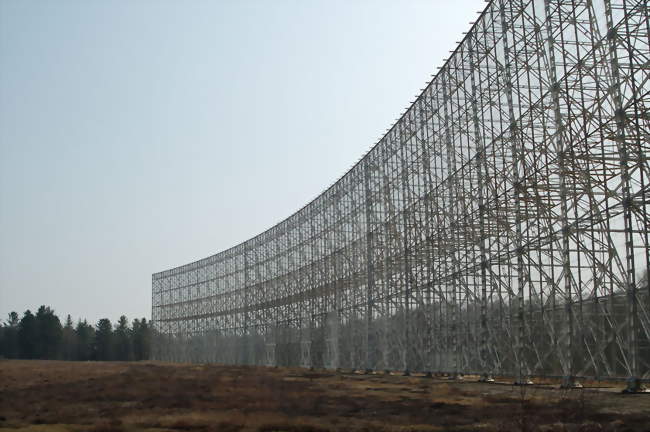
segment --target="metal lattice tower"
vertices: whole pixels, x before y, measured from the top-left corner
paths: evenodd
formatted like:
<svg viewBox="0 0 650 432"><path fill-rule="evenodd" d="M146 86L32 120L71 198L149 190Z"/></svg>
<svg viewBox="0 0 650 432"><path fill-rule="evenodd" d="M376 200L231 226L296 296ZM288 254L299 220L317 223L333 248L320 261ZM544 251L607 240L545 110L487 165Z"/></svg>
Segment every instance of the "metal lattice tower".
<svg viewBox="0 0 650 432"><path fill-rule="evenodd" d="M627 378L632 388L650 377L649 207L650 203L650 41L649 7L645 0L492 0L427 87L383 138L341 179L292 216L250 240L202 260L152 275L153 319L157 332L154 357L162 360L434 372L509 375L522 382L533 376L562 377L570 385L576 377Z"/></svg>

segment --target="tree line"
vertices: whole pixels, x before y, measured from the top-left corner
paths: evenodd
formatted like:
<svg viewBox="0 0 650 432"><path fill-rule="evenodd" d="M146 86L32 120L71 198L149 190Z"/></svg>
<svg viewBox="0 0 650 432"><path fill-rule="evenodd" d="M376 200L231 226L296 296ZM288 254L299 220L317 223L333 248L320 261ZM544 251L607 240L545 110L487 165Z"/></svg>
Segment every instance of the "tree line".
<svg viewBox="0 0 650 432"><path fill-rule="evenodd" d="M15 312L10 313L7 320L0 326L0 357L16 359L28 359L120 361L143 360L149 359L152 329L146 318L135 319L130 323L126 316L122 315L114 325L108 318L100 319L94 327L84 319L74 324L69 313L64 324L49 306L41 306L35 314L28 310L21 317Z"/></svg>

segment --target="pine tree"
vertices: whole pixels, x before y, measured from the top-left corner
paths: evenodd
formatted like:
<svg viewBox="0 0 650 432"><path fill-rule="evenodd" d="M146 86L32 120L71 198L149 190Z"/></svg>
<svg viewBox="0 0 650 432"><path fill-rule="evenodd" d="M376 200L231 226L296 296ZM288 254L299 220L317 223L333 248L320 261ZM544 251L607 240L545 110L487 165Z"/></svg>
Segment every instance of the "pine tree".
<svg viewBox="0 0 650 432"><path fill-rule="evenodd" d="M76 334L76 360L87 361L92 359L93 357L95 334L94 328L85 320L79 320L77 324L75 332Z"/></svg>
<svg viewBox="0 0 650 432"><path fill-rule="evenodd" d="M153 328L151 325L151 322L147 322L146 318L143 317L141 321L142 343L141 341L142 347L142 355L145 360L150 358L151 343Z"/></svg>
<svg viewBox="0 0 650 432"><path fill-rule="evenodd" d="M37 334L36 319L30 310L24 312L18 327L18 337L20 358L29 359L35 358L37 351Z"/></svg>
<svg viewBox="0 0 650 432"><path fill-rule="evenodd" d="M115 345L115 359L122 361L129 361L133 359L132 334L127 317L123 315L119 319L114 333Z"/></svg>
<svg viewBox="0 0 650 432"><path fill-rule="evenodd" d="M15 312L11 312L8 316L8 318L1 328L2 332L2 341L0 344L1 348L0 352L0 356L3 356L7 358L18 358L20 353L19 339L18 335L19 325L19 315Z"/></svg>
<svg viewBox="0 0 650 432"><path fill-rule="evenodd" d="M56 359L60 356L62 341L62 327L59 319L51 308L43 305L38 310L36 316L36 357L42 359Z"/></svg>
<svg viewBox="0 0 650 432"><path fill-rule="evenodd" d="M70 314L68 314L63 329L63 335L62 344L63 358L66 360L76 360L77 344L77 336L74 328L72 319Z"/></svg>
<svg viewBox="0 0 650 432"><path fill-rule="evenodd" d="M11 312L4 323L0 322L0 357L32 359L57 359L86 361L91 360L118 360L122 361L145 360L149 358L152 335L152 329L146 318L134 319L131 326L126 316L122 315L118 320L114 329L109 319L100 319L95 327L80 319L74 327L72 318L68 313L63 326L54 311L48 306L42 305L34 315L30 310L25 311L21 319L16 312Z"/></svg>
<svg viewBox="0 0 650 432"><path fill-rule="evenodd" d="M107 361L113 359L113 338L112 325L109 319L105 318L99 320L96 328L94 342L94 360Z"/></svg>
<svg viewBox="0 0 650 432"><path fill-rule="evenodd" d="M149 359L150 343L151 337L150 332L150 328L145 317L141 320L137 319L133 320L133 326L132 335L134 356L135 360L145 360Z"/></svg>

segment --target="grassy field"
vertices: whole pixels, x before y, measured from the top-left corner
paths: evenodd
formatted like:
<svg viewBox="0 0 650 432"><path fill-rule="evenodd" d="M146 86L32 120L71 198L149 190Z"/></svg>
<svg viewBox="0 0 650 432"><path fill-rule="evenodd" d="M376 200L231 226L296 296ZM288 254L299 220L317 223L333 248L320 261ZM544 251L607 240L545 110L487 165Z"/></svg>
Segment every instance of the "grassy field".
<svg viewBox="0 0 650 432"><path fill-rule="evenodd" d="M0 430L21 431L261 431L460 431L480 430L487 431L650 431L650 395L623 395L611 388L563 391L547 386L516 387L504 384L481 384L469 379L453 382L434 378L352 374L296 369L154 363L95 363L43 361L0 361Z"/></svg>

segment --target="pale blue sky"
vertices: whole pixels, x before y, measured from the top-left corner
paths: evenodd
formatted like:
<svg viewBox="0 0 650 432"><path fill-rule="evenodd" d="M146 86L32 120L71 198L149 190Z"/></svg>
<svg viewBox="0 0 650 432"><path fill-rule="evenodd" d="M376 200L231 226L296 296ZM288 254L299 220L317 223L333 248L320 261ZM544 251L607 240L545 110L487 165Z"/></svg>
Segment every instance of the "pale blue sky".
<svg viewBox="0 0 650 432"><path fill-rule="evenodd" d="M261 232L296 211L344 173L390 127L445 59L486 3L477 0L345 1L144 1L54 1L0 0L0 320L10 312L50 304L57 312L95 321L102 317L150 317L151 274L216 253Z"/></svg>

